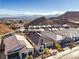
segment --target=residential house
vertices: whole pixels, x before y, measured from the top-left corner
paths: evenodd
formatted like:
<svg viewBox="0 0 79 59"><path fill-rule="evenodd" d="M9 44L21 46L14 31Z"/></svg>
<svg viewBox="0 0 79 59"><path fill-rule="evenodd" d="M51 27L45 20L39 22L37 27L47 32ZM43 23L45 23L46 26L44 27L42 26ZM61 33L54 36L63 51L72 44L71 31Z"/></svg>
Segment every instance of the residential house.
<svg viewBox="0 0 79 59"><path fill-rule="evenodd" d="M37 32L29 32L27 35L32 42L36 45L35 49L39 52L40 48L42 50L47 46L53 44L53 43L52 39L49 38Z"/></svg>
<svg viewBox="0 0 79 59"><path fill-rule="evenodd" d="M29 42L23 35L18 34L14 34L10 36L5 38L4 40L5 46L5 53L6 59L12 58L15 59L19 59L17 58L22 59L30 54L33 54L33 48L31 44Z"/></svg>

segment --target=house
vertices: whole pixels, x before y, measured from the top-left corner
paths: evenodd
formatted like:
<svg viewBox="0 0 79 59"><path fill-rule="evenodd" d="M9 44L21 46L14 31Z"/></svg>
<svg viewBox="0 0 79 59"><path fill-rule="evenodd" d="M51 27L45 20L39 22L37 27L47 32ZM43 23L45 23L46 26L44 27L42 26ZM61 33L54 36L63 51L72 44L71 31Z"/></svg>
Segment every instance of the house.
<svg viewBox="0 0 79 59"><path fill-rule="evenodd" d="M69 28L71 29L67 29L58 31L53 31L54 33L67 37L71 38L74 37L78 37L79 36L79 32L78 34L79 30L75 28Z"/></svg>
<svg viewBox="0 0 79 59"><path fill-rule="evenodd" d="M33 48L31 44L29 42L23 35L18 34L14 34L10 36L5 38L4 40L5 46L5 53L6 59L8 59L12 57L13 58L19 59L18 58L20 59L25 58L23 57L30 55L28 54L33 54Z"/></svg>
<svg viewBox="0 0 79 59"><path fill-rule="evenodd" d="M61 44L61 46L64 47L65 47L65 44L62 43L62 45L61 43L61 41L65 39L65 36L60 34L61 33L55 33L55 31L46 30L42 32L40 32L40 33L45 36L53 40L53 42L56 42L60 44Z"/></svg>
<svg viewBox="0 0 79 59"><path fill-rule="evenodd" d="M34 29L32 28L28 28L28 31L44 31L44 29L42 28L38 28Z"/></svg>
<svg viewBox="0 0 79 59"><path fill-rule="evenodd" d="M25 35L28 36L31 41L36 45L35 49L39 52L37 53L41 53L39 51L41 48L42 50L46 47L53 44L53 43L52 39L49 38L37 32L30 32Z"/></svg>
<svg viewBox="0 0 79 59"><path fill-rule="evenodd" d="M68 29L56 31L54 31L52 32L58 34L56 35L61 35L62 36L62 40L59 41L59 42L63 47L63 45L66 46L70 43L73 42L77 44L79 44L79 32L78 34L79 30L75 28L70 28Z"/></svg>
<svg viewBox="0 0 79 59"><path fill-rule="evenodd" d="M24 24L20 23L12 23L10 27L14 30L18 29L24 26Z"/></svg>
<svg viewBox="0 0 79 59"><path fill-rule="evenodd" d="M40 32L41 34L46 36L52 39L53 40L58 41L63 39L63 36L59 34L53 32L53 31L46 30L42 32Z"/></svg>

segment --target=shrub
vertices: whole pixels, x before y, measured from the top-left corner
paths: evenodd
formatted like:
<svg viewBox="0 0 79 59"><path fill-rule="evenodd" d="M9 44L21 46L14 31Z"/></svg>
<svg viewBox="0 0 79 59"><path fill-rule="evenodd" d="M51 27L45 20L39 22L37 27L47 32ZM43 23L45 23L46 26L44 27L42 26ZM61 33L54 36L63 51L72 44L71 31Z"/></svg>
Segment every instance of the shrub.
<svg viewBox="0 0 79 59"><path fill-rule="evenodd" d="M61 45L57 44L55 45L56 49L62 48L61 47Z"/></svg>
<svg viewBox="0 0 79 59"><path fill-rule="evenodd" d="M45 54L49 54L49 49L47 48L45 48L44 51Z"/></svg>
<svg viewBox="0 0 79 59"><path fill-rule="evenodd" d="M63 51L63 49L60 44L56 44L56 48L59 52L62 51Z"/></svg>
<svg viewBox="0 0 79 59"><path fill-rule="evenodd" d="M32 55L29 55L27 59L33 59Z"/></svg>

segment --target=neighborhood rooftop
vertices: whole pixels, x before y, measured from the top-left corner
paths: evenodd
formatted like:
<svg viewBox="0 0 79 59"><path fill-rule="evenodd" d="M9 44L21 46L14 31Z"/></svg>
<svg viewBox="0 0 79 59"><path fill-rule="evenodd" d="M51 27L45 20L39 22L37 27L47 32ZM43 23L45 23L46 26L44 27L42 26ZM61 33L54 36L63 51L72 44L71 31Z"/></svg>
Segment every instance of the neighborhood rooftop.
<svg viewBox="0 0 79 59"><path fill-rule="evenodd" d="M32 46L27 40L24 36L17 34L13 34L15 35L12 35L8 37L5 39L4 38L5 46L5 53L7 56L8 52L19 50L25 47L27 51L27 48L34 48Z"/></svg>
<svg viewBox="0 0 79 59"><path fill-rule="evenodd" d="M38 45L41 41L46 42L51 42L53 40L37 32L30 32L26 35L30 38L31 41L35 43L35 45Z"/></svg>

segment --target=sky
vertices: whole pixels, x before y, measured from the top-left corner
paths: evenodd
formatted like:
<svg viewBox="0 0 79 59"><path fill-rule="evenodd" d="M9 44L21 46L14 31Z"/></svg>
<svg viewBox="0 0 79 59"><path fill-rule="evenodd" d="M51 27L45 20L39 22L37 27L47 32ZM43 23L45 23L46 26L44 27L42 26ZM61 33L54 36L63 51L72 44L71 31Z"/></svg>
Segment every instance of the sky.
<svg viewBox="0 0 79 59"><path fill-rule="evenodd" d="M0 14L26 14L31 15L38 14L41 15L39 14L43 15L47 15L54 14L62 13L68 11L79 11L79 0L0 0Z"/></svg>

